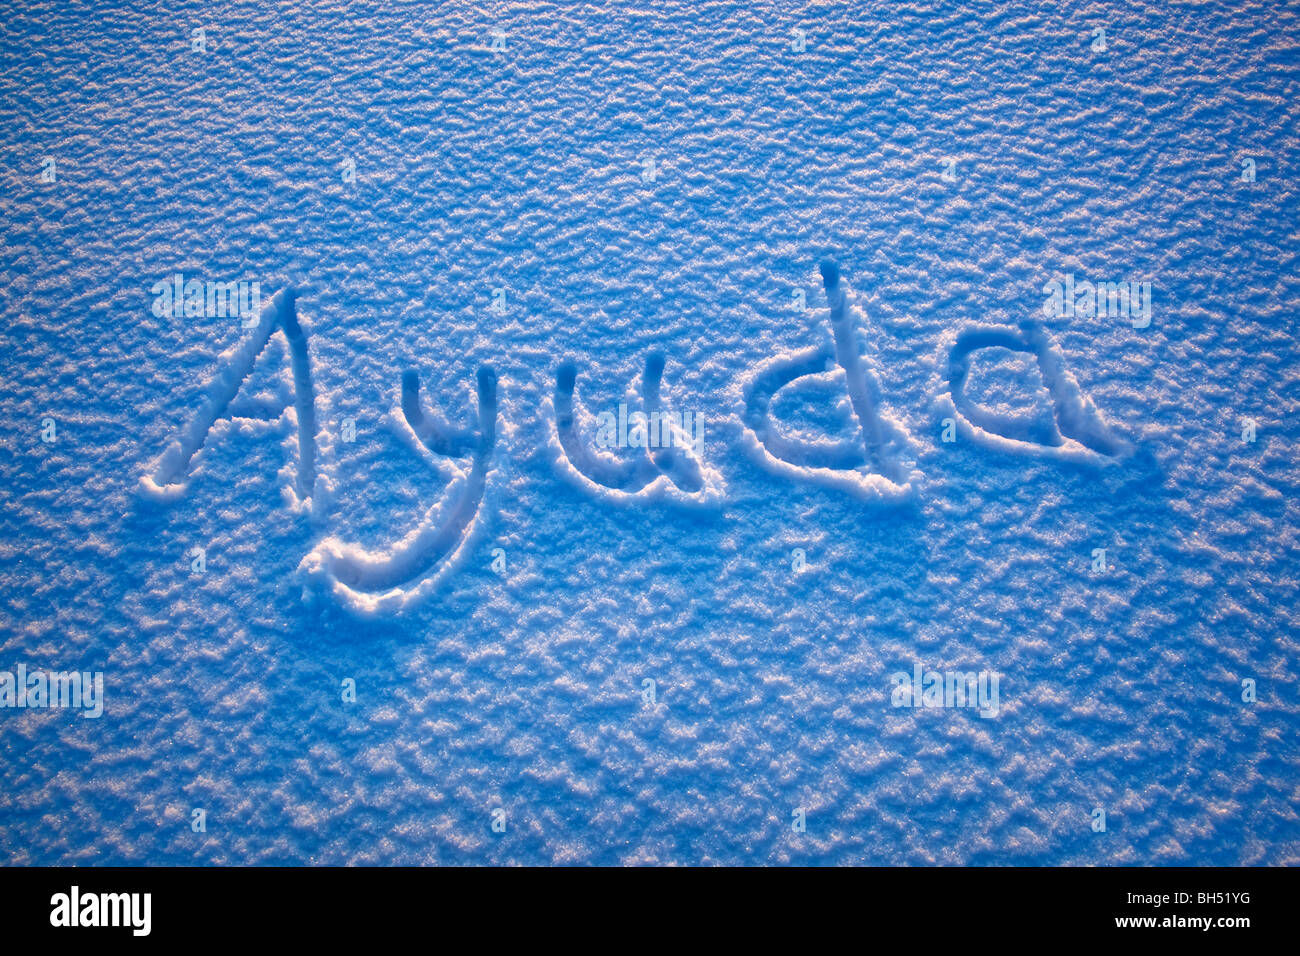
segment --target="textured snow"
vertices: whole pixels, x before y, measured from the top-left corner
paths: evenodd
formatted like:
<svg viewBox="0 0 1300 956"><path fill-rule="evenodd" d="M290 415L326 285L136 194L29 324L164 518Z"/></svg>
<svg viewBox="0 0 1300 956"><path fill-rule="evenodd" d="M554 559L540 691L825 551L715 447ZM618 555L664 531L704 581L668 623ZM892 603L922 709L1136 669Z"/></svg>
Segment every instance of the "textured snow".
<svg viewBox="0 0 1300 956"><path fill-rule="evenodd" d="M1300 864L1300 648L1297 636L1300 163L1300 10L1276 3L900 4L194 4L24 4L0 17L0 302L0 669L104 671L105 714L0 709L0 863L499 863ZM593 415L635 400L649 354L663 354L662 402L706 421L698 484L661 475L641 491L615 490L574 471L556 428L557 370L577 369L575 436L590 443ZM746 392L764 368L812 356L825 366L772 399L773 436L832 457L862 437L857 408L871 408L883 464L846 470L774 457L749 425ZM150 287L178 272L211 281L260 281L265 309L252 329L233 318L156 318ZM925 667L1000 674L1001 713L891 707L891 673ZM1063 276L1153 282L1153 320L1044 315L1044 284ZM481 489L474 472L481 368L496 373L495 434ZM313 401L305 405L281 311L291 288L309 359ZM851 326L839 344L818 264L839 263ZM403 411L402 373L416 371L429 423L422 433ZM463 538L438 538L469 493ZM206 573L191 574L192 548L206 548Z"/></svg>

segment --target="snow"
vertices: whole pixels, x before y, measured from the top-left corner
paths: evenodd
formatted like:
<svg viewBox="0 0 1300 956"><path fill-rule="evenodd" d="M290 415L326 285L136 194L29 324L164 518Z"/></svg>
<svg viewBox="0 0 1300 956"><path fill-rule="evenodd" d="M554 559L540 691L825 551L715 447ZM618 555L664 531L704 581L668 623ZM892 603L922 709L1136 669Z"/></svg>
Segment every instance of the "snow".
<svg viewBox="0 0 1300 956"><path fill-rule="evenodd" d="M104 672L104 716L0 707L0 861L5 863L1300 864L1296 469L1300 12L1284 5L823 3L491 4L180 4L141 10L95 1L14 10L3 26L0 248L0 670ZM619 406L689 412L706 423L702 451L595 447L596 416ZM891 706L891 676L915 668L998 674L999 710ZM261 284L258 318L155 315L152 287L173 277ZM1150 322L1045 308L1048 284L1061 278L1150 284Z"/></svg>

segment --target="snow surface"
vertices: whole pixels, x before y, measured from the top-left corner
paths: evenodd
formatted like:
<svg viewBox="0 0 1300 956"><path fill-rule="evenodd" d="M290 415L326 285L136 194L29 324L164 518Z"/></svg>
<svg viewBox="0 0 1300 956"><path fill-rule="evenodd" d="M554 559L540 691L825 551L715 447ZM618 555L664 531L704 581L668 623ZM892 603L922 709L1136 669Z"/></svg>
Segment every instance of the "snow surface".
<svg viewBox="0 0 1300 956"><path fill-rule="evenodd" d="M0 302L0 669L104 671L106 711L98 721L64 710L0 710L0 863L499 863L1300 864L1297 525L1300 10L1285 3L669 3L20 4L0 16ZM591 447L595 416L623 402L703 415L701 456L613 448L571 461L564 445ZM891 707L891 675L914 666L1000 674L1000 712ZM152 286L178 273L208 281L259 281L264 308L254 319L154 316ZM1153 320L1044 315L1045 284L1063 278L1153 283ZM828 298L818 266L827 259L843 273ZM651 354L664 358L658 391L644 382ZM769 396L764 382L812 371Z"/></svg>

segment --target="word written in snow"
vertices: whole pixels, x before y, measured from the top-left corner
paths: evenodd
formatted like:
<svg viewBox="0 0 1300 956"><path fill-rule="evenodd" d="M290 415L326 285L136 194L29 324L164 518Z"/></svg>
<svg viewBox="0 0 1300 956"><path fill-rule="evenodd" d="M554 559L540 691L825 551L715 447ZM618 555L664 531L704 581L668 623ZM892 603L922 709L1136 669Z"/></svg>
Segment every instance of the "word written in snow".
<svg viewBox="0 0 1300 956"><path fill-rule="evenodd" d="M821 272L830 310L832 342L773 360L755 374L745 391L744 426L766 465L808 481L831 482L868 497L898 500L913 494L920 476L904 456L912 444L903 426L880 412L880 388L863 361L850 310L848 291L834 262L823 262ZM456 428L420 405L417 373L409 368L401 377L401 407L407 429L429 464L448 471L449 492L402 541L372 552L329 536L316 544L299 569L343 599L368 612L399 608L429 592L462 553L477 520L494 454L497 410L495 372L484 366L478 372L478 418L469 429ZM1039 329L977 329L959 335L950 358L951 404L970 436L1002 440L1001 445L1087 460L1120 460L1130 447L1112 436ZM579 370L570 359L558 367L553 402L558 466L588 487L619 497L715 503L722 499L722 477L702 461L704 421L698 413L667 411L661 391L665 357L655 351L647 357L640 385L640 407L598 414L597 447L629 447L641 452L626 458L594 453L580 440L575 390ZM285 288L263 307L254 335L225 354L200 408L140 483L145 494L169 501L184 493L216 419L234 412L232 403L272 335L282 332L288 344L298 433L297 466L290 501L321 519L331 482L316 471L316 413L306 333L297 321L294 290ZM971 353L996 346L1033 353L1051 393L1060 434L1045 442L1037 435L1019 435L1016 422L979 412L961 392ZM771 418L773 396L797 379L822 377L841 374L859 432L854 438L830 443L787 437ZM158 293L170 308L207 308L207 289L178 275ZM997 677L980 676L972 694L982 712L997 709ZM1150 290L1146 282L1120 299L1150 321ZM1067 289L1072 310L1079 295L1096 295L1096 287L1069 279L1061 288L1063 308ZM260 300L255 282L247 293L248 306ZM927 707L926 689L919 686L913 697Z"/></svg>

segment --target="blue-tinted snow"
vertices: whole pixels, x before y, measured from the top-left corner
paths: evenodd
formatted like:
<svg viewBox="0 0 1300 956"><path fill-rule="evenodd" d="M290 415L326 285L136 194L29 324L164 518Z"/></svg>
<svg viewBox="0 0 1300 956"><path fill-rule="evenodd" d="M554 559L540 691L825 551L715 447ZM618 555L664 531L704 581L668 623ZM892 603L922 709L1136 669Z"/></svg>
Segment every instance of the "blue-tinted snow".
<svg viewBox="0 0 1300 956"><path fill-rule="evenodd" d="M7 863L1300 863L1297 636L1297 193L1300 15L1282 4L779 4L727 1L708 4L25 4L0 18L0 303L0 668L105 671L106 714L0 709L0 860ZM350 603L324 568L337 543L386 559L472 471L433 453L402 414L402 371L418 372L424 406L451 434L478 435L476 376L486 366L499 377L492 464L471 531L454 555L421 539L412 558L446 556L446 573L414 599ZM648 353L663 355L663 400L707 422L699 493L665 481L639 499L569 473L556 432L557 367L577 369L575 434L590 442L595 414L636 399ZM265 296L292 285L311 363L320 493L302 487L290 341L270 324L153 315L153 285L178 273L208 281L258 280ZM746 425L747 391L764 368L814 354L830 365L771 401L775 436L833 443L860 438L855 408L871 407L895 482L770 458ZM230 359L264 330L270 338L239 394L285 415L219 421L174 495L147 492L169 445L190 430ZM1001 713L891 707L891 673L925 667L999 673ZM1043 315L1046 283L1064 278L1153 283L1152 322ZM840 265L863 390L849 396L818 263ZM1084 440L1052 433L1054 407ZM206 548L206 573L191 574L191 548Z"/></svg>

